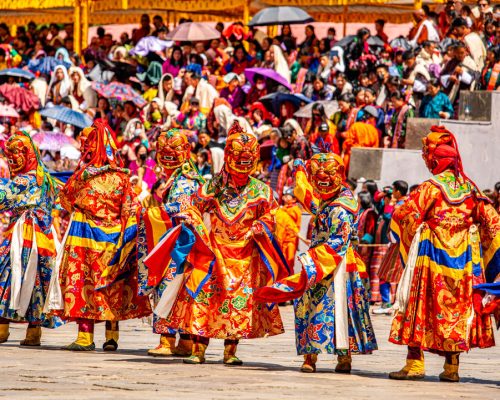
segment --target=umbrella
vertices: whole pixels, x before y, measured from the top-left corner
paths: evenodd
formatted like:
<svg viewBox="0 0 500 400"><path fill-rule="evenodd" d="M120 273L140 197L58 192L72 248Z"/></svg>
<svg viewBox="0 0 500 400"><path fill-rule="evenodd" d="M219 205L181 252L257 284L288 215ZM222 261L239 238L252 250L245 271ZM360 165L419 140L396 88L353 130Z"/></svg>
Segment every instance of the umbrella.
<svg viewBox="0 0 500 400"><path fill-rule="evenodd" d="M17 84L10 84L6 83L1 85L0 86L0 95L4 97L6 101L10 104L17 110L21 110L24 112L29 112L33 110L37 110L40 105L40 101L38 97L32 92L22 87Z"/></svg>
<svg viewBox="0 0 500 400"><path fill-rule="evenodd" d="M245 77L252 82L254 81L254 76L257 74L274 81L285 87L290 90L292 90L291 86L283 76L274 70L269 68L247 68L244 72Z"/></svg>
<svg viewBox="0 0 500 400"><path fill-rule="evenodd" d="M140 96L140 94L133 90L130 85L125 84L117 82L112 82L107 85L99 82L92 82L92 86L97 93L103 97L116 99L120 101L131 101L139 107L143 107L147 103L144 98Z"/></svg>
<svg viewBox="0 0 500 400"><path fill-rule="evenodd" d="M355 35L348 35L346 36L335 43L335 46L338 46L345 49L346 48L353 42L356 40L357 36Z"/></svg>
<svg viewBox="0 0 500 400"><path fill-rule="evenodd" d="M221 34L214 28L202 23L192 22L187 22L179 25L168 34L167 35L167 40L178 41L203 41L220 38Z"/></svg>
<svg viewBox="0 0 500 400"><path fill-rule="evenodd" d="M60 59L55 59L57 58L49 56L38 59L32 60L28 63L28 67L31 71L35 72L39 72L42 74L50 75L51 72L54 71L56 66L62 65L68 68L72 65Z"/></svg>
<svg viewBox="0 0 500 400"><path fill-rule="evenodd" d="M390 43L391 48L394 49L406 51L412 49L412 47L408 41L407 39L402 36L401 36L392 40Z"/></svg>
<svg viewBox="0 0 500 400"><path fill-rule="evenodd" d="M135 47L128 52L132 55L137 55L145 57L151 52L158 52L162 51L166 48L173 46L173 41L165 41L153 36L148 36L139 40L139 41Z"/></svg>
<svg viewBox="0 0 500 400"><path fill-rule="evenodd" d="M303 102L304 103L309 104L312 100L301 94L296 94L276 92L264 96L259 100L268 107L272 107L273 112L276 116L280 115L280 108L282 103L287 101L292 103L298 110Z"/></svg>
<svg viewBox="0 0 500 400"><path fill-rule="evenodd" d="M0 117L5 118L19 118L19 114L17 112L12 106L0 104Z"/></svg>
<svg viewBox="0 0 500 400"><path fill-rule="evenodd" d="M384 42L380 37L376 36L370 36L367 40L367 42L369 46L378 47L384 47L385 43Z"/></svg>
<svg viewBox="0 0 500 400"><path fill-rule="evenodd" d="M301 108L296 112L294 114L295 117L304 118L312 118L312 109L315 104L323 104L327 117L330 118L333 114L339 110L337 101L316 101L318 102L311 103Z"/></svg>
<svg viewBox="0 0 500 400"><path fill-rule="evenodd" d="M33 80L36 76L32 73L30 71L18 68L9 68L7 69L0 70L0 76L8 76L17 77L29 80Z"/></svg>
<svg viewBox="0 0 500 400"><path fill-rule="evenodd" d="M248 24L250 26L266 26L290 24L300 24L314 21L314 19L306 12L300 8L284 6L285 7L272 7L263 9L256 14Z"/></svg>
<svg viewBox="0 0 500 400"><path fill-rule="evenodd" d="M62 106L55 106L48 108L46 108L40 111L40 115L49 118L80 128L84 128L92 125L92 119L87 115L81 112L75 111L70 108Z"/></svg>
<svg viewBox="0 0 500 400"><path fill-rule="evenodd" d="M269 139L260 145L260 159L263 160L270 160L272 157L272 150L275 145L274 141Z"/></svg>
<svg viewBox="0 0 500 400"><path fill-rule="evenodd" d="M63 146L70 146L77 147L77 142L73 138L66 136L63 132L44 131L40 131L32 136L33 141L37 144L40 150L56 151L60 151Z"/></svg>

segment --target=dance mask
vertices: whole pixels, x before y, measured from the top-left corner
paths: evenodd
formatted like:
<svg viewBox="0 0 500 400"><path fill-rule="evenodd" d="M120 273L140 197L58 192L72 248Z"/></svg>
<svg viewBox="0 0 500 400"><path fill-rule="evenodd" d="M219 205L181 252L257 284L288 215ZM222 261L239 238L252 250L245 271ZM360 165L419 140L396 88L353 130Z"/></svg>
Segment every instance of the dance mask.
<svg viewBox="0 0 500 400"><path fill-rule="evenodd" d="M235 122L229 131L225 149L224 152L224 159L227 172L232 175L247 177L256 169L260 154L260 147L256 138L256 137L243 131L239 123Z"/></svg>
<svg viewBox="0 0 500 400"><path fill-rule="evenodd" d="M94 126L90 126L83 129L81 133L78 138L80 143L80 151L83 157L85 154L87 159L90 159L97 149L97 141L95 137L91 137L96 134L96 129Z"/></svg>
<svg viewBox="0 0 500 400"><path fill-rule="evenodd" d="M35 151L29 138L21 135L14 135L7 141L5 149L5 154L8 160L9 169L13 177L32 171L36 170L38 163Z"/></svg>
<svg viewBox="0 0 500 400"><path fill-rule="evenodd" d="M307 170L312 184L315 190L320 196L323 199L328 199L339 192L345 179L344 165L342 159L337 155L333 153L321 153L313 156L307 164Z"/></svg>
<svg viewBox="0 0 500 400"><path fill-rule="evenodd" d="M157 141L157 162L164 168L168 170L176 169L182 166L190 157L190 152L191 148L186 135L183 130L175 129L170 129L170 130L161 132L161 133Z"/></svg>
<svg viewBox="0 0 500 400"><path fill-rule="evenodd" d="M452 133L442 126L433 126L430 133L422 139L423 143L422 156L429 170L434 174L440 173L446 169L450 168L458 174L462 173L461 161L456 141Z"/></svg>

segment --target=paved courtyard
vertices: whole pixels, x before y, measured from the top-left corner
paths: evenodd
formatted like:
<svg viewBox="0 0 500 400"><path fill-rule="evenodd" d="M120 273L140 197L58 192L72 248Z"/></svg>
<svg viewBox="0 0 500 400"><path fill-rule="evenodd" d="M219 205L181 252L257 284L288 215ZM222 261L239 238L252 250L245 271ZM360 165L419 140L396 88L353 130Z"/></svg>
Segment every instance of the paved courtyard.
<svg viewBox="0 0 500 400"><path fill-rule="evenodd" d="M157 344L158 336L152 334L146 321L133 320L121 324L120 347L118 353L105 353L101 350L89 353L72 353L60 350L60 346L72 342L76 333L76 325L70 324L53 331L44 330L43 346L33 350L18 347L18 343L24 336L25 325L12 325L10 341L0 346L1 369L0 376L0 398L14 399L225 399L243 400L248 399L392 399L500 399L500 346L492 349L472 351L461 358L461 384L440 383L437 377L442 369L443 359L434 355L427 355L427 379L419 382L400 382L387 379L387 372L401 368L404 361L405 348L386 342L391 318L386 316L377 316L373 318L380 349L374 355L353 357L353 373L349 376L334 374L332 358L325 355L320 357L317 374L302 374L298 372L302 359L295 354L292 306L281 308L287 333L276 337L243 342L238 353L245 363L242 367L226 367L221 364L223 341L213 341L207 352L207 363L200 366L185 365L180 358L151 358L145 352ZM101 347L104 335L104 327L101 323L96 330L96 347ZM500 336L497 332L497 342L500 343Z"/></svg>

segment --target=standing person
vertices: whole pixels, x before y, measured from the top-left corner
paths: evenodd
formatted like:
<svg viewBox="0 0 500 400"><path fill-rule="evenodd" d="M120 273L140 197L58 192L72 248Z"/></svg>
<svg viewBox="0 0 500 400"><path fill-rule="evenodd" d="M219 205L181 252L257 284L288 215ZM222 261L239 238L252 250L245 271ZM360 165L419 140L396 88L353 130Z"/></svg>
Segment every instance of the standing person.
<svg viewBox="0 0 500 400"><path fill-rule="evenodd" d="M415 21L416 25L411 29L408 37L411 45L415 47L419 45L428 40L432 41L439 42L440 40L439 34L437 28L431 20L427 16L423 9L420 9L413 12L413 17Z"/></svg>
<svg viewBox="0 0 500 400"><path fill-rule="evenodd" d="M473 290L473 285L480 284L490 272L499 270L500 242L500 221L499 216L487 199L464 173L455 137L445 127L433 126L430 133L423 139L423 157L433 177L420 185L394 214L391 227L393 233L400 243L400 252L405 268L399 287L395 307L397 311L393 321L389 341L393 343L408 346L406 366L399 371L390 373L390 379L421 380L425 375L423 351L430 351L445 356L444 370L439 377L441 381L458 382L459 354L475 347L484 348L495 346L490 314L483 313L481 294Z"/></svg>
<svg viewBox="0 0 500 400"><path fill-rule="evenodd" d="M147 285L148 273L144 260L158 243L164 233L172 227L172 220L178 213L183 211L190 205L192 196L197 193L198 188L204 182L190 158L191 147L184 131L177 129L170 130L161 132L157 142L157 160L163 171L166 183L163 189L162 198L158 199L160 205L154 205L142 210L139 225L138 243L139 277L141 288L141 294L146 294L153 289ZM191 356L192 342L189 334L181 333L179 342L176 347L176 336L177 330L168 327L167 321L154 313L153 324L153 332L161 335L159 345L154 349L149 349L148 354L154 356ZM157 305L168 283L166 278L158 284L153 293L154 303ZM171 264L170 268L175 268Z"/></svg>
<svg viewBox="0 0 500 400"><path fill-rule="evenodd" d="M297 353L305 357L300 371L307 373L315 372L318 353L337 354L338 363L335 369L336 373L351 373L351 354L368 354L377 349L376 341L370 319L368 294L359 273L366 273L364 265L353 249L352 238L357 232L356 224L359 206L351 191L344 185L345 175L342 159L333 153L314 155L307 166L307 172L302 160L295 161L297 185L294 192L300 202L314 217L311 245L308 251L298 256L303 268L302 272L280 281L273 286L259 289L256 295L260 300L270 302L282 302L297 298L294 305Z"/></svg>
<svg viewBox="0 0 500 400"><path fill-rule="evenodd" d="M301 224L302 212L300 208L297 204L293 189L288 189L283 195L282 199L285 204L276 211L276 238L278 242L289 267L293 269L295 261L295 257L297 250Z"/></svg>
<svg viewBox="0 0 500 400"><path fill-rule="evenodd" d="M378 116L378 110L372 106L368 106L363 109L364 113L364 121L356 122L352 124L348 131L345 132L344 138L345 140L343 144L343 155L345 167L348 171L351 152L352 148L357 147L364 147L379 148L379 132L375 126Z"/></svg>
<svg viewBox="0 0 500 400"><path fill-rule="evenodd" d="M384 139L384 147L389 148L397 148L404 149L405 147L406 133L408 118L413 118L415 114L411 105L406 102L403 94L399 91L395 91L390 96L390 98L394 111L388 125L386 131L387 135Z"/></svg>
<svg viewBox="0 0 500 400"><path fill-rule="evenodd" d="M169 327L192 333L194 342L191 357L183 361L190 364L200 364L205 362L205 352L211 338L224 339L224 365L241 365L242 361L236 355L238 340L272 336L283 333L283 326L277 306L269 307L253 299L255 290L273 280L288 276L288 269L279 249L272 247L272 232L275 226L274 213L277 207L268 185L250 176L257 166L259 146L255 137L243 131L239 124L235 123L230 130L224 153L225 159L223 170L202 186L193 200L196 209L187 210L188 221L192 223L201 219L201 214L209 213L211 229L207 241L215 256L215 262L210 261L210 271L199 285L199 294L192 293L187 285L181 286L166 318ZM203 224L196 223L196 232L203 231ZM164 292L163 297L168 296L170 292ZM201 268L199 262L194 268Z"/></svg>
<svg viewBox="0 0 500 400"><path fill-rule="evenodd" d="M327 137L331 146L331 150L327 151L332 151L339 154L339 149L337 140L335 135L336 133L336 126L328 118L325 111L323 104L319 103L315 103L312 108L312 118L307 122L304 133L309 140L311 144L316 144L316 142L321 136ZM324 132L320 133L320 128L322 124L326 124L327 128Z"/></svg>
<svg viewBox="0 0 500 400"><path fill-rule="evenodd" d="M44 305L47 298L55 254L55 246L52 230L52 211L57 193L55 184L43 164L38 150L29 135L19 132L9 138L5 146L5 154L8 161L11 179L0 178L0 212L10 211L12 215L9 226L2 234L2 242L0 246L0 343L7 341L9 334L9 321L28 322L25 340L21 341L21 346L39 346L42 334L41 327L57 327L61 322L56 318L49 318L44 312Z"/></svg>
<svg viewBox="0 0 500 400"><path fill-rule="evenodd" d="M103 346L104 351L115 351L118 347L118 321L146 316L151 313L149 299L138 297L137 265L131 256L134 250L137 226L136 215L137 204L129 178L128 171L122 168L122 164L109 126L101 120L96 120L91 127L84 129L80 136L82 157L79 165L62 190L60 196L61 204L71 215L71 220L62 243L63 253L56 265L59 270L60 298L51 308L66 320L75 320L78 324L78 338L65 349L75 351L90 351L95 349L93 337L95 321L106 321L106 341Z"/></svg>
<svg viewBox="0 0 500 400"><path fill-rule="evenodd" d="M440 81L436 78L431 78L427 86L427 93L423 98L419 110L419 117L424 118L435 118L448 119L452 117L454 112L453 105L448 97L441 89Z"/></svg>
<svg viewBox="0 0 500 400"><path fill-rule="evenodd" d="M391 287L391 282L385 280L381 278L379 273L384 261L390 249L390 239L389 235L391 219L396 207L400 206L405 199L408 192L408 183L402 180L398 180L393 183L392 188L388 187L383 200L382 210L378 224L376 241L383 250L380 253L375 267L373 272L379 288L381 304L379 308L373 310L373 314L392 314Z"/></svg>
<svg viewBox="0 0 500 400"><path fill-rule="evenodd" d="M360 244L358 251L368 271L370 270L371 260L373 252L373 247L371 247L375 240L375 236L377 217L377 213L374 207L371 194L367 191L361 191L358 195L358 201L360 205L360 212L358 224L358 236Z"/></svg>

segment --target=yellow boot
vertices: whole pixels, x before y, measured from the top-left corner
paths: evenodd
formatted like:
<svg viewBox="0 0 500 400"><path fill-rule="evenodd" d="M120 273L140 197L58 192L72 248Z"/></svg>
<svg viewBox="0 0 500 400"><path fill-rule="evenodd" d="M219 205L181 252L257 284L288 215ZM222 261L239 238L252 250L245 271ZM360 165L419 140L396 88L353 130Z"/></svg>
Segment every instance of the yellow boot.
<svg viewBox="0 0 500 400"><path fill-rule="evenodd" d="M205 353L208 346L208 345L202 343L194 342L193 344L192 351L192 355L189 357L183 360L184 363L189 364L201 364L205 362Z"/></svg>
<svg viewBox="0 0 500 400"><path fill-rule="evenodd" d="M91 351L95 350L95 345L93 340L94 334L89 332L83 332L79 331L78 336L76 341L65 347L62 349L73 351Z"/></svg>
<svg viewBox="0 0 500 400"><path fill-rule="evenodd" d="M9 323L4 323L0 324L0 343L3 343L7 341L10 334L9 329Z"/></svg>
<svg viewBox="0 0 500 400"><path fill-rule="evenodd" d="M306 354L308 355L304 355L304 361L300 369L301 372L306 373L312 373L316 372L316 366L317 358L318 358L317 354Z"/></svg>
<svg viewBox="0 0 500 400"><path fill-rule="evenodd" d="M177 346L175 347L174 352L175 355L181 357L188 357L192 355L193 341L190 339L184 339L181 337L179 341Z"/></svg>
<svg viewBox="0 0 500 400"><path fill-rule="evenodd" d="M335 370L336 373L341 373L350 374L351 370L352 359L350 355L338 355L338 362L336 367Z"/></svg>
<svg viewBox="0 0 500 400"><path fill-rule="evenodd" d="M424 360L418 360L406 359L406 365L400 371L392 372L388 375L390 379L401 380L419 380L424 379L425 375L425 369Z"/></svg>
<svg viewBox="0 0 500 400"><path fill-rule="evenodd" d="M225 365L232 366L239 366L243 364L243 361L239 359L236 355L237 345L236 343L232 343L228 344L225 344L224 349L224 355L223 362Z"/></svg>
<svg viewBox="0 0 500 400"><path fill-rule="evenodd" d="M459 354L446 354L446 360L444 364L444 370L439 376L440 381L451 382L459 382L459 376L458 372L459 366Z"/></svg>
<svg viewBox="0 0 500 400"><path fill-rule="evenodd" d="M41 344L41 339L42 331L40 326L34 326L32 327L28 326L25 339L20 342L21 347L22 346L40 346Z"/></svg>
<svg viewBox="0 0 500 400"><path fill-rule="evenodd" d="M176 339L175 336L167 336L162 334L160 337L160 344L154 349L147 350L149 355L156 357L166 357L174 355L175 343Z"/></svg>
<svg viewBox="0 0 500 400"><path fill-rule="evenodd" d="M119 334L119 330L117 329L106 329L105 332L105 336L106 340L104 344L103 345L103 350L106 351L116 351L118 347Z"/></svg>

